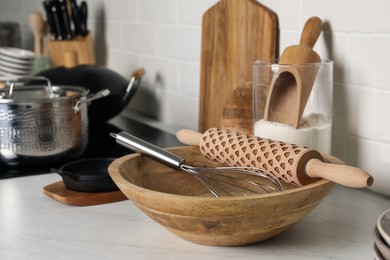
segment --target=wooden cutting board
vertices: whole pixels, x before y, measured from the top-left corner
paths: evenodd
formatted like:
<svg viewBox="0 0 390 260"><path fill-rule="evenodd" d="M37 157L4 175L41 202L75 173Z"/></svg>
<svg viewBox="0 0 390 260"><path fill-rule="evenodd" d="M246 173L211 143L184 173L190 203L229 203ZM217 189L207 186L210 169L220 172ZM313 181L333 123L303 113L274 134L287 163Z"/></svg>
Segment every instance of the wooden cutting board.
<svg viewBox="0 0 390 260"><path fill-rule="evenodd" d="M128 199L121 191L101 192L79 192L70 190L65 187L63 181L59 181L46 186L43 189L43 193L49 197L62 203L75 206L89 206L109 203L121 201Z"/></svg>
<svg viewBox="0 0 390 260"><path fill-rule="evenodd" d="M221 121L221 128L237 131L243 133L249 134L253 134L253 114L252 101L253 97L252 84L252 80L239 85L228 95L225 103L223 107L223 111Z"/></svg>
<svg viewBox="0 0 390 260"><path fill-rule="evenodd" d="M233 92L234 88L244 83L252 80L252 66L254 61L260 59L273 59L276 57L278 28L278 23L276 14L261 4L253 0L222 0L207 10L203 17L202 32L201 67L200 104L199 117L199 131L203 132L209 128L221 126L221 119L223 112L223 107L228 96Z"/></svg>

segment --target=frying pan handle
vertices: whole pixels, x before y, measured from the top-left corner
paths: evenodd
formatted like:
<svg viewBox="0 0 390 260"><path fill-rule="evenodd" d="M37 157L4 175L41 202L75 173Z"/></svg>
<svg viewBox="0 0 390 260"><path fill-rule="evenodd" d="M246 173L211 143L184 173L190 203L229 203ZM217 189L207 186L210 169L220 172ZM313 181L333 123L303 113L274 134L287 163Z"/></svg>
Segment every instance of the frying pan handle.
<svg viewBox="0 0 390 260"><path fill-rule="evenodd" d="M131 78L129 83L127 87L124 95L122 99L122 103L123 107L126 105L135 92L139 86L141 82L141 80L145 73L145 70L142 68L140 68L132 72Z"/></svg>
<svg viewBox="0 0 390 260"><path fill-rule="evenodd" d="M138 138L125 132L121 132L117 134L112 133L109 135L115 138L117 143L125 147L135 151L144 155L165 165L176 170L180 170L183 163L184 159L161 148Z"/></svg>
<svg viewBox="0 0 390 260"><path fill-rule="evenodd" d="M56 173L60 175L61 176L66 176L71 178L75 180L78 180L78 176L70 172L55 168L51 168L51 172L54 173Z"/></svg>

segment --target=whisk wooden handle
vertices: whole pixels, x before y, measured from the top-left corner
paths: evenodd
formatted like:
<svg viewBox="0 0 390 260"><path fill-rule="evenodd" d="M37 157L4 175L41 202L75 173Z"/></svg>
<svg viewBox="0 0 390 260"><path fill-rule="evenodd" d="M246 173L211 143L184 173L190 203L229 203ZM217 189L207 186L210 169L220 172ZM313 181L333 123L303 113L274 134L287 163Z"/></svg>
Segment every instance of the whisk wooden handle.
<svg viewBox="0 0 390 260"><path fill-rule="evenodd" d="M269 171L286 182L298 185L304 185L313 182L318 178L324 178L349 187L358 188L366 187L372 185L373 179L369 174L360 169L354 167L334 164L324 163L321 155L316 151L295 145L252 136L246 135L231 131L213 128L206 131L203 135L199 133L189 130L180 130L177 134L178 139L182 142L191 145L199 145L202 153L210 159L218 161L231 166L239 166L258 167Z"/></svg>

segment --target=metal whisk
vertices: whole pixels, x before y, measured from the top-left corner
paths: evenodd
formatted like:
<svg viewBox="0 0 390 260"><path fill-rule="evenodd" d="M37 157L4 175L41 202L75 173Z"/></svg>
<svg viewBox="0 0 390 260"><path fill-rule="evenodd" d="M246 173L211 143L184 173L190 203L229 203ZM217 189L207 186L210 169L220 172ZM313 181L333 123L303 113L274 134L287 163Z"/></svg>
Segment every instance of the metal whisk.
<svg viewBox="0 0 390 260"><path fill-rule="evenodd" d="M184 159L163 149L131 135L125 132L121 132L117 134L111 132L110 135L116 139L117 143L123 146L142 154L163 164L175 170L182 170L191 174L206 187L208 191L216 197L229 196L246 196L252 194L260 194L283 190L282 183L273 174L257 168L239 167L202 167L186 165ZM260 183L258 178L263 179Z"/></svg>

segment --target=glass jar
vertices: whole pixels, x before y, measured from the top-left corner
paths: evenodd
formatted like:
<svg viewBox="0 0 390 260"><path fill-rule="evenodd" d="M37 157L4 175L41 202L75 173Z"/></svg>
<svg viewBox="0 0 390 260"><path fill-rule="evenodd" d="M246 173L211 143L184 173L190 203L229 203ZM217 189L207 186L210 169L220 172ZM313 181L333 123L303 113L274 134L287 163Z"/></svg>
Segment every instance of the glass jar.
<svg viewBox="0 0 390 260"><path fill-rule="evenodd" d="M278 60L267 61L259 60L254 62L253 67L253 129L254 135L265 138L281 141L315 149L321 152L330 153L331 149L332 116L333 84L333 61L325 60L320 63L312 63L292 65L278 64Z"/></svg>

